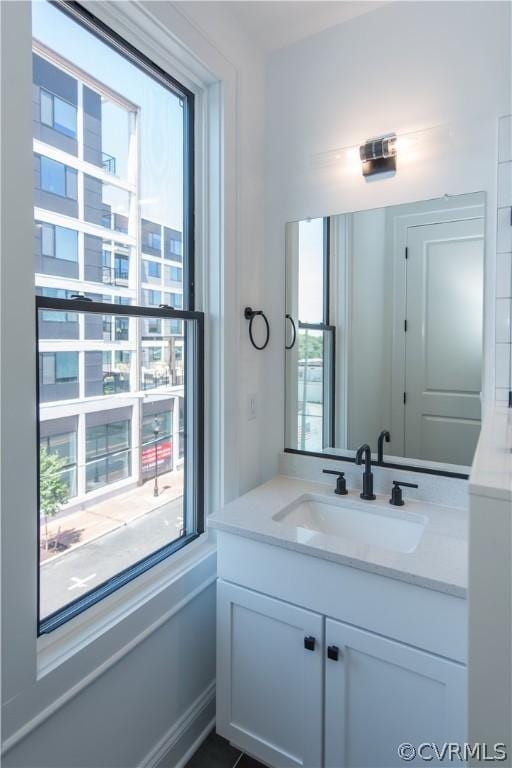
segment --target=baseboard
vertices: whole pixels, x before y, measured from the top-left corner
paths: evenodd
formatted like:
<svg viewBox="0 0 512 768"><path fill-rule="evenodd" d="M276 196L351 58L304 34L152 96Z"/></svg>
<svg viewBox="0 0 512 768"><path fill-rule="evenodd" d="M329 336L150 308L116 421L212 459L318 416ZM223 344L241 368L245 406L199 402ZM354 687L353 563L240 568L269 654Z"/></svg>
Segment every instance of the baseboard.
<svg viewBox="0 0 512 768"><path fill-rule="evenodd" d="M184 768L188 762L215 727L216 718L214 716L187 750L183 756L175 766L175 768Z"/></svg>
<svg viewBox="0 0 512 768"><path fill-rule="evenodd" d="M170 728L140 763L138 768L182 768L197 749L215 725L215 682L214 680Z"/></svg>

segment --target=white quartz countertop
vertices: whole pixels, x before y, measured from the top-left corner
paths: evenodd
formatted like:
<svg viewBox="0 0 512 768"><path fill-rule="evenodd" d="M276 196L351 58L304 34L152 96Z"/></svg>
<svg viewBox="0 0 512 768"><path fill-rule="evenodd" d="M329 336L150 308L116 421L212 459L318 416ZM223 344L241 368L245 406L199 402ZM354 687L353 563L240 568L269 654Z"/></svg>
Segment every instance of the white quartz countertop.
<svg viewBox="0 0 512 768"><path fill-rule="evenodd" d="M360 501L359 490L349 489L349 495L339 497L334 494L332 485L279 475L273 479L235 500L208 518L209 526L215 529L246 537L379 574L460 597L466 597L468 554L468 517L466 511L409 499L404 488L405 507L393 507L389 505L389 495L378 494L375 501ZM307 537L304 530L273 519L275 514L304 494L312 494L341 506L346 503L377 515L420 515L426 518L425 530L415 551L404 553L342 537L307 530Z"/></svg>
<svg viewBox="0 0 512 768"><path fill-rule="evenodd" d="M512 500L512 409L499 405L493 405L487 411L485 415L469 481L469 489L472 494L495 498L507 501Z"/></svg>

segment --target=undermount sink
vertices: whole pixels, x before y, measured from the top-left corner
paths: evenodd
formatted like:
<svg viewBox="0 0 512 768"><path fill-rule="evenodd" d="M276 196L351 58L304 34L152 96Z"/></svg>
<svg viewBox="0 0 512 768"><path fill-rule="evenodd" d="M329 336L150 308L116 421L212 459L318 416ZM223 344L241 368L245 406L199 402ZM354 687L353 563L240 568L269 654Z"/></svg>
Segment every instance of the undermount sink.
<svg viewBox="0 0 512 768"><path fill-rule="evenodd" d="M364 508L362 504L372 504L359 502L342 501L334 503L319 495L305 494L272 516L275 521L294 528L299 532L311 532L353 540L353 541L402 553L411 553L415 551L422 537L427 521L425 516L415 513L383 509L382 507Z"/></svg>

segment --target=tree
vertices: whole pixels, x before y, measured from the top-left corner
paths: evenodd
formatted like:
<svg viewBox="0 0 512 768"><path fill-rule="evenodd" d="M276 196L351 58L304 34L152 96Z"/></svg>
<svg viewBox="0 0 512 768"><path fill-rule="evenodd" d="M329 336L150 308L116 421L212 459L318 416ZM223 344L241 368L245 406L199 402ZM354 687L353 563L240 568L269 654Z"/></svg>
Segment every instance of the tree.
<svg viewBox="0 0 512 768"><path fill-rule="evenodd" d="M317 336L309 334L301 333L300 332L298 340L298 348L299 360L305 360L306 355L308 359L319 359L323 358L323 340L321 335Z"/></svg>
<svg viewBox="0 0 512 768"><path fill-rule="evenodd" d="M61 472L65 464L65 460L55 454L50 453L44 448L40 448L40 514L45 523L45 548L48 549L48 532L47 525L48 517L54 516L60 509L61 505L67 502L69 495L68 487L62 479Z"/></svg>

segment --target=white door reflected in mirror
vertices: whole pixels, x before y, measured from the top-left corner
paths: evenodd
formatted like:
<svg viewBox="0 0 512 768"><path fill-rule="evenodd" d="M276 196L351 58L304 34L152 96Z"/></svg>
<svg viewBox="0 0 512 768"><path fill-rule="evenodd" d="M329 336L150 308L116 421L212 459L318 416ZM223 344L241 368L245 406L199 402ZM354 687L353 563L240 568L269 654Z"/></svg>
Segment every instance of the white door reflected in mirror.
<svg viewBox="0 0 512 768"><path fill-rule="evenodd" d="M482 218L412 227L408 233L407 288L406 378L405 431L404 455L428 460L471 465L480 430L481 405L480 401L482 357L483 267L484 244Z"/></svg>

